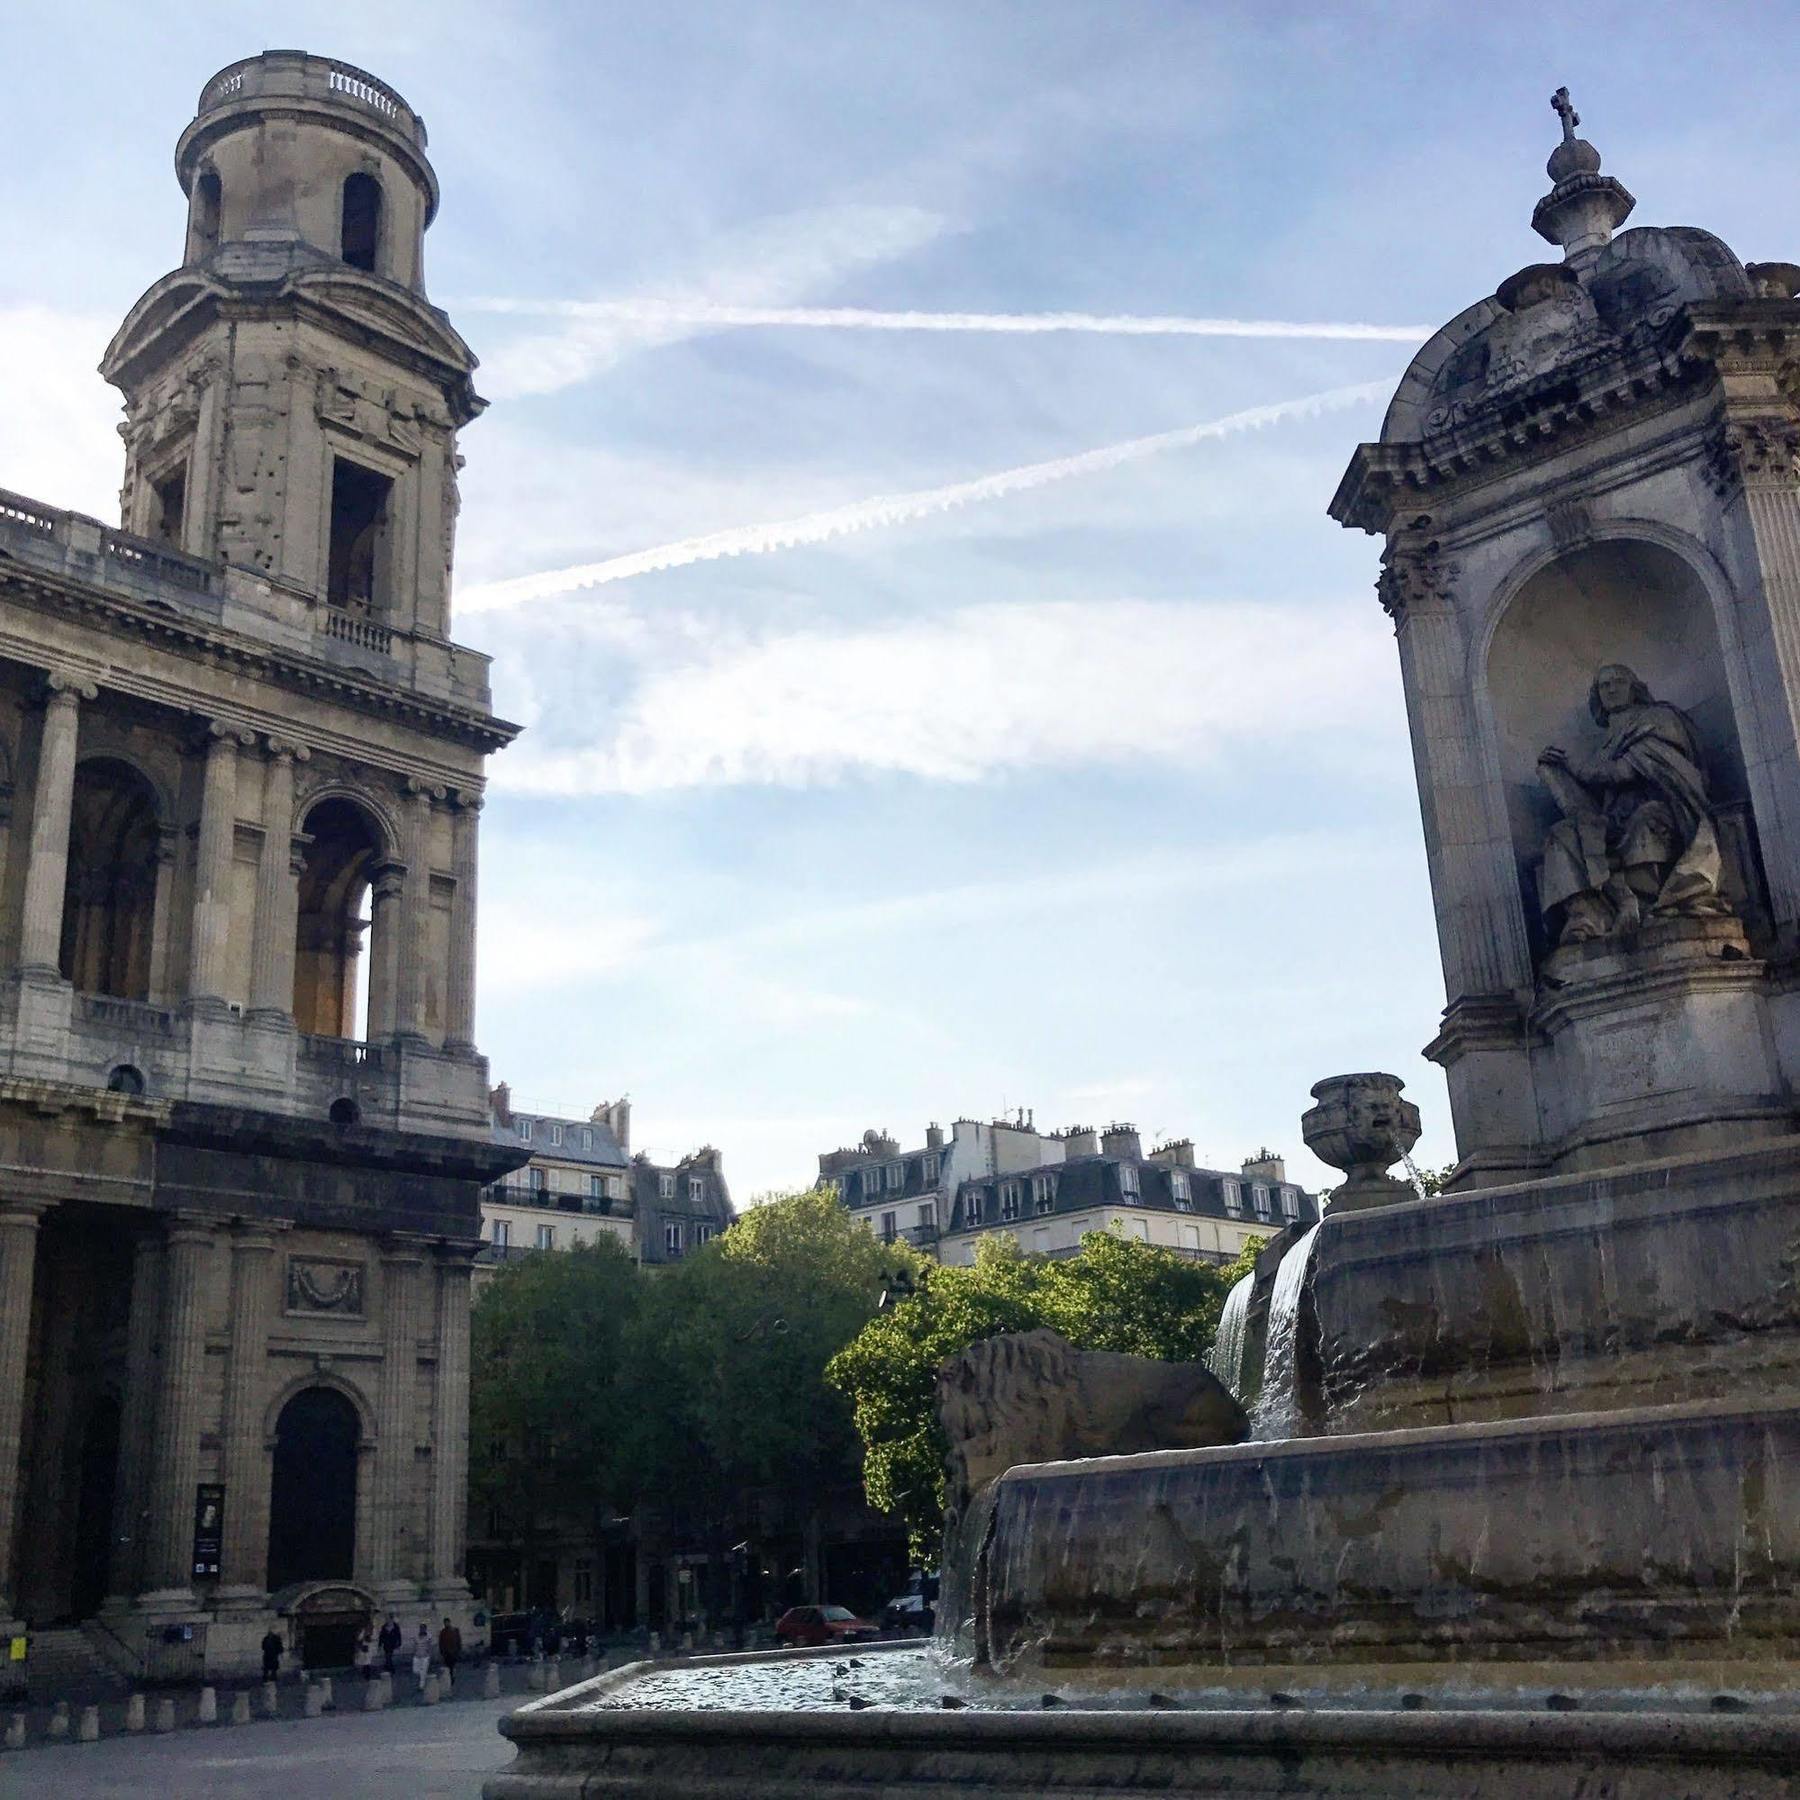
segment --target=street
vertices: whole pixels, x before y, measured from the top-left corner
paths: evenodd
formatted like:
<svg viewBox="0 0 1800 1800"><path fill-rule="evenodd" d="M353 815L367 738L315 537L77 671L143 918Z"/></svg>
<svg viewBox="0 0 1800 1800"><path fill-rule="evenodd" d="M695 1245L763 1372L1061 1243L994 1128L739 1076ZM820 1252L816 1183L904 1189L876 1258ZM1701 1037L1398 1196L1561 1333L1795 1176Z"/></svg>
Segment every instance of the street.
<svg viewBox="0 0 1800 1800"><path fill-rule="evenodd" d="M243 1800L446 1800L476 1800L484 1777L510 1760L515 1752L496 1730L496 1721L521 1703L517 1695L429 1707L405 1706L373 1714L352 1713L316 1719L185 1729L166 1736L119 1736L92 1744L59 1744L0 1755L0 1797L53 1796L60 1800Z"/></svg>

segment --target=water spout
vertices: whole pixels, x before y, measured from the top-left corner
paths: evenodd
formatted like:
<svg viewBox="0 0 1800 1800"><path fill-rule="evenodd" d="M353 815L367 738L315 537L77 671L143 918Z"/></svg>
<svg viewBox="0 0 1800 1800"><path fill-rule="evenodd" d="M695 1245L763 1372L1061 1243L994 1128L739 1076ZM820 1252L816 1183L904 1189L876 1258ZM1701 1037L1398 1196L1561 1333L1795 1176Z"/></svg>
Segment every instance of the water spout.
<svg viewBox="0 0 1800 1800"><path fill-rule="evenodd" d="M1241 1404L1247 1405L1245 1360L1248 1343L1248 1315L1255 1284L1254 1273L1244 1275L1230 1290L1223 1307L1214 1343L1208 1362L1213 1374L1228 1388Z"/></svg>
<svg viewBox="0 0 1800 1800"><path fill-rule="evenodd" d="M1315 1224L1285 1253L1275 1276L1268 1310L1261 1386L1252 1420L1252 1438L1257 1441L1272 1441L1296 1436L1300 1421L1297 1393L1297 1341L1302 1298L1319 1227Z"/></svg>

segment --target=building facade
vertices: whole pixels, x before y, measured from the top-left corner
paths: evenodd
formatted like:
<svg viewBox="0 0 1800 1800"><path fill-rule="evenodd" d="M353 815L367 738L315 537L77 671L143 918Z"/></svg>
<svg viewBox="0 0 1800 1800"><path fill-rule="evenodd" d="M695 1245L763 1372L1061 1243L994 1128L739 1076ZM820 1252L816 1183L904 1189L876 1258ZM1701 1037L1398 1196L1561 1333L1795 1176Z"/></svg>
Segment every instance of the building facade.
<svg viewBox="0 0 1800 1800"><path fill-rule="evenodd" d="M207 84L175 154L188 214L182 263L133 306L101 365L125 398L122 531L20 496L0 496L0 1589L0 1622L80 1621L118 1663L148 1673L172 1640L205 1672L248 1669L272 1620L309 1660L334 1660L363 1615L391 1605L462 1617L469 1295L482 1189L519 1158L490 1138L486 1068L473 1045L477 843L485 758L515 734L491 713L485 660L447 637L459 432L479 412L472 354L424 294L421 243L439 196L418 115L374 77L321 57L277 51L231 66Z"/></svg>
<svg viewBox="0 0 1800 1800"><path fill-rule="evenodd" d="M495 1143L528 1155L530 1160L487 1188L480 1199L482 1248L475 1267L478 1284L510 1260L539 1251L571 1249L601 1238L610 1238L635 1257L637 1246L629 1140L630 1103L626 1100L599 1105L586 1120L519 1111L513 1108L509 1086L501 1083L491 1094L491 1131Z"/></svg>
<svg viewBox="0 0 1800 1800"><path fill-rule="evenodd" d="M1202 1260L1234 1261L1248 1241L1321 1216L1318 1199L1287 1180L1283 1158L1264 1149L1234 1172L1199 1168L1190 1140L1175 1140L1145 1155L1137 1128L1119 1123L1098 1132L1082 1127L1040 1132L1030 1112L988 1122L959 1118L948 1131L931 1124L922 1147L906 1152L888 1133L870 1128L857 1145L820 1155L819 1180L833 1187L853 1216L888 1241L905 1241L948 1263L972 1262L981 1237L1005 1232L1030 1254L1073 1255L1086 1231L1107 1229Z"/></svg>

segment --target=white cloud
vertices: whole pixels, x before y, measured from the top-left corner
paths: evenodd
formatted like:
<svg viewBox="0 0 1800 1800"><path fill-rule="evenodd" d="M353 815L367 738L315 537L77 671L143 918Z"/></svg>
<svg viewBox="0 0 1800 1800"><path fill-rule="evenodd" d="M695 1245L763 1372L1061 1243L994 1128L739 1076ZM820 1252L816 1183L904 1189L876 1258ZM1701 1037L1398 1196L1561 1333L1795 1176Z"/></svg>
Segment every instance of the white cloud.
<svg viewBox="0 0 1800 1800"><path fill-rule="evenodd" d="M843 204L761 221L709 243L707 269L670 282L674 304L702 305L727 299L753 305L784 305L865 269L909 255L942 234L946 223L940 215L918 207ZM567 316L558 330L530 336L504 347L486 360L481 379L484 390L494 399L551 393L589 379L634 352L683 339L712 327L694 318L612 310Z"/></svg>
<svg viewBox="0 0 1800 1800"><path fill-rule="evenodd" d="M648 333L672 326L705 329L800 329L1009 334L1095 334L1119 336L1190 336L1233 339L1396 342L1416 345L1432 335L1435 327L1344 321L1294 321L1170 315L1100 314L1082 312L1004 313L851 307L767 306L677 298L648 298L601 301L526 299L491 296L449 301L452 310L594 321Z"/></svg>
<svg viewBox="0 0 1800 1800"><path fill-rule="evenodd" d="M471 587L458 594L457 605L462 614L487 612L699 562L749 554L762 554L934 516L964 506L1003 497L1296 418L1307 418L1341 408L1385 401L1391 384L1383 381L1356 384L1246 409L1206 423L1120 442L935 488L878 496L784 521L738 527L600 561Z"/></svg>
<svg viewBox="0 0 1800 1800"><path fill-rule="evenodd" d="M516 791L573 796L755 783L802 786L878 772L963 782L1022 767L1136 760L1204 764L1237 738L1271 739L1379 720L1386 706L1388 647L1364 620L1295 607L1120 601L971 606L945 615L844 630L815 627L721 642L679 617L663 620L658 649L603 741L562 749L525 744L498 762L495 784Z"/></svg>
<svg viewBox="0 0 1800 1800"><path fill-rule="evenodd" d="M96 373L96 365L118 322L90 314L62 312L40 304L0 308L0 486L55 505L115 521L124 456L114 427L120 416L121 397Z"/></svg>

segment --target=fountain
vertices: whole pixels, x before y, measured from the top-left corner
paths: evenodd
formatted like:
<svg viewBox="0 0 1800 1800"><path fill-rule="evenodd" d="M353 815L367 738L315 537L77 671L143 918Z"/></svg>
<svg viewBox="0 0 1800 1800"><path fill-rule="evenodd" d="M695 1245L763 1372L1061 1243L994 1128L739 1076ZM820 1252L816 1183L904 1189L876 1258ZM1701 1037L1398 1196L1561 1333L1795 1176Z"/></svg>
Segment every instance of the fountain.
<svg viewBox="0 0 1800 1800"><path fill-rule="evenodd" d="M1429 340L1400 384L1378 442L1358 448L1331 511L1386 540L1378 594L1396 623L1448 1002L1428 1055L1445 1069L1460 1160L1438 1195L1387 1172L1408 1158L1420 1125L1395 1076L1364 1073L1318 1083L1306 1141L1347 1177L1315 1230L1272 1245L1229 1299L1212 1366L1255 1415L1253 1440L1028 1462L1005 1469L968 1503L936 1663L904 1650L863 1697L797 1655L722 1663L670 1700L631 1670L538 1703L505 1722L521 1757L486 1788L491 1800L561 1795L1141 1794L1761 1800L1800 1793L1800 768L1800 266L1745 263L1696 228L1618 230L1635 204L1555 97L1564 128L1532 224L1564 257L1520 270Z"/></svg>

